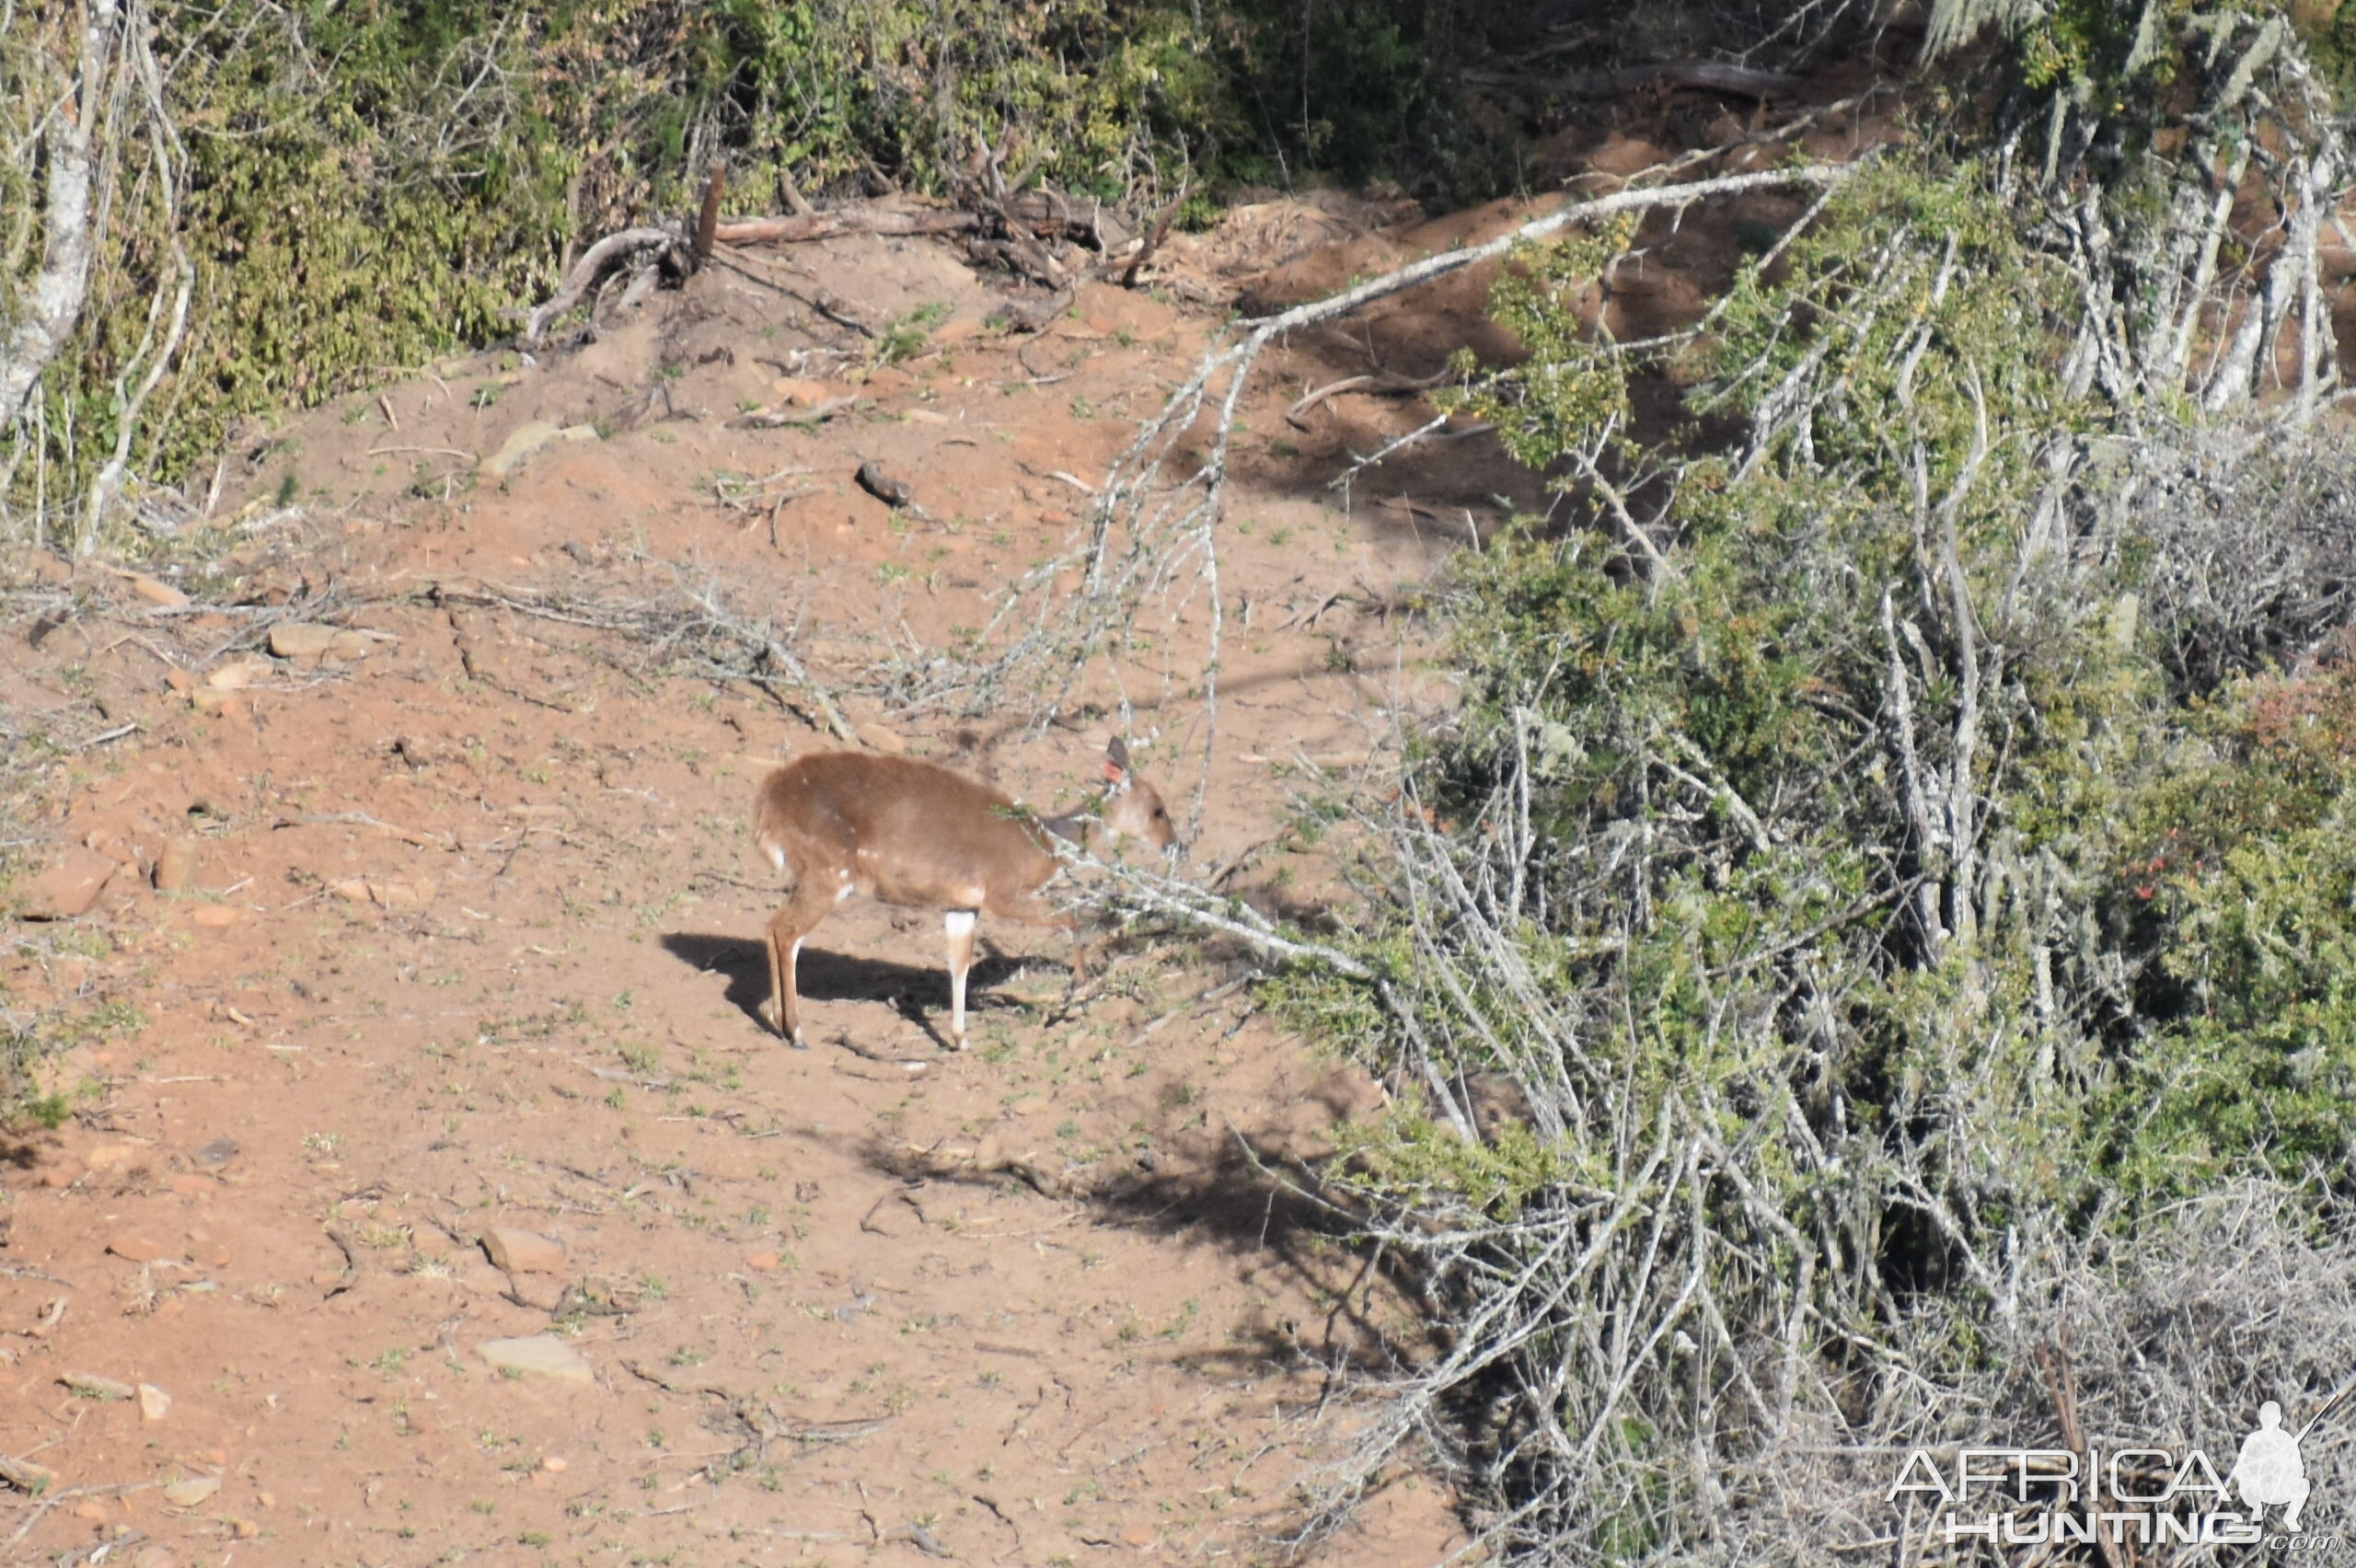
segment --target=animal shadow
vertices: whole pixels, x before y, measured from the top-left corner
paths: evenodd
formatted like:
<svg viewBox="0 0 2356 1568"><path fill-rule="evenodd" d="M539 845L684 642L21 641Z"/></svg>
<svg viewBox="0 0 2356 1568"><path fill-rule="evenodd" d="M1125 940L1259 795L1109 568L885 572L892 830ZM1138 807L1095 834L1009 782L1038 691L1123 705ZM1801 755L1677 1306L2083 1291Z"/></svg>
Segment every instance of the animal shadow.
<svg viewBox="0 0 2356 1568"><path fill-rule="evenodd" d="M803 1001L870 1001L884 1003L949 1048L932 1023L932 1014L946 1014L951 1006L950 980L944 964L921 965L857 957L804 944L797 965L797 986ZM726 975L725 999L766 1032L770 1027L766 1009L771 997L766 941L707 933L673 932L662 937L664 950L698 971ZM968 1007L973 1009L1021 1004L991 994L991 989L1036 963L993 955L977 961L969 974Z"/></svg>

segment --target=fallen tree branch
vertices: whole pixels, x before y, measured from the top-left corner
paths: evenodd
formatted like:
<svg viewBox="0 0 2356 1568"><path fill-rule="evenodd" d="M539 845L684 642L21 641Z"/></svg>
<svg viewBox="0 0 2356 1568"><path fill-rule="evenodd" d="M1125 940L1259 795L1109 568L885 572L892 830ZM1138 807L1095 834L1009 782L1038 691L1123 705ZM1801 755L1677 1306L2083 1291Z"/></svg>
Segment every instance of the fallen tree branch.
<svg viewBox="0 0 2356 1568"><path fill-rule="evenodd" d="M1378 395L1399 395L1427 390L1448 378L1449 372L1446 366L1426 377L1409 377L1388 374L1357 375L1334 381L1308 394L1286 409L1285 419L1298 429L1308 430L1306 415L1327 399L1347 393L1364 391Z"/></svg>
<svg viewBox="0 0 2356 1568"><path fill-rule="evenodd" d="M884 209L854 208L717 223L712 231L714 242L727 244L789 243L810 241L856 234L895 236L970 232L980 225L980 218L973 213L953 210L907 212Z"/></svg>
<svg viewBox="0 0 2356 1568"><path fill-rule="evenodd" d="M1793 91L1799 79L1784 74L1706 60L1688 60L1553 77L1528 74L1467 70L1461 74L1465 83L1540 97L1610 98L1657 83L1760 99Z"/></svg>
<svg viewBox="0 0 2356 1568"><path fill-rule="evenodd" d="M680 243L678 236L666 227L643 226L619 231L595 243L575 263L553 297L528 313L522 340L528 346L542 342L549 323L571 308L615 266L649 249L666 249Z"/></svg>

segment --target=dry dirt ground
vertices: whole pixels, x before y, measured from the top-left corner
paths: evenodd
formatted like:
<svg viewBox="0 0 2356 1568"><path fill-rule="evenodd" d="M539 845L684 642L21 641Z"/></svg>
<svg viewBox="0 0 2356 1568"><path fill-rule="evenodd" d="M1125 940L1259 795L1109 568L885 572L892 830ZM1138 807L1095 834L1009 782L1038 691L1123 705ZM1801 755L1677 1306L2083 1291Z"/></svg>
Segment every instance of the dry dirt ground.
<svg viewBox="0 0 2356 1568"><path fill-rule="evenodd" d="M1184 870L1308 918L1349 917L1313 802L1393 755L1398 715L1444 712L1450 693L1423 602L1452 556L1547 493L1484 437L1430 442L1334 490L1348 460L1432 416L1421 398L1347 394L1287 422L1288 403L1344 375L1431 372L1463 343L1499 354L1475 276L1290 344L1249 396L1219 559L1227 640L1214 746L1194 657L1207 619L1199 581L1159 599L1131 659L1093 667L1044 730L1033 689L969 715L906 708L909 672L988 617L992 594L1064 546L1098 476L1215 331L1227 298L1292 300L1527 216L1507 202L1439 222L1332 200L1251 207L1189 248L1161 292L1091 287L1035 335L992 326L1001 294L931 241L860 238L735 257L578 347L463 360L258 433L225 463L210 523L139 571L31 561L9 595L0 697L20 744L55 747L12 897L29 913L82 868L110 874L87 914L7 925L6 1006L78 1041L47 1072L74 1114L0 1147L0 1455L54 1472L46 1492L0 1493L0 1560L203 1564L1277 1561L1306 1476L1349 1441L1344 1372L1419 1350L1415 1313L1241 1152L1312 1159L1382 1090L1258 1011L1243 954L1178 932L1114 944L1068 1013L1060 937L991 922L972 1052L947 1053L938 920L853 903L815 934L802 966L808 1051L768 1032L760 931L777 894L748 841L753 782L775 759L831 741L748 683L699 679L650 633L598 630L555 605L664 604L702 584L781 626L867 744L953 761L1048 811L1078 800L1108 738L1123 733L1185 823ZM1353 1564L1433 1563L1463 1539L1446 1488L1400 1470L1318 1559ZM1707 293L1765 205L1697 212L1608 308L1655 313ZM549 1370L501 1371L485 1345L549 1336L564 1355ZM852 480L869 460L913 487L915 508L889 509ZM482 1239L502 1227L556 1245L495 1267ZM1621 172L1661 156L1622 136L1582 155ZM317 624L348 634L327 649L272 655ZM532 421L573 433L519 453Z"/></svg>

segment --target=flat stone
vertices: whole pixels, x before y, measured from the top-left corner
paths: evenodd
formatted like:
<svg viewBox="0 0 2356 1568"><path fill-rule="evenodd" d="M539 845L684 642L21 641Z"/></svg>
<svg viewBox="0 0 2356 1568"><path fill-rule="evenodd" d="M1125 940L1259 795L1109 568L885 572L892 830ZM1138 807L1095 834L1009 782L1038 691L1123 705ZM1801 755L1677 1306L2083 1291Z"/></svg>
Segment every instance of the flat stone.
<svg viewBox="0 0 2356 1568"><path fill-rule="evenodd" d="M270 651L281 658L301 658L317 656L326 652L339 634L339 628L312 623L287 622L272 627L270 635Z"/></svg>
<svg viewBox="0 0 2356 1568"><path fill-rule="evenodd" d="M156 578L144 575L135 575L131 580L132 590L135 596L151 605L167 608L185 607L190 602L188 595L179 590Z"/></svg>
<svg viewBox="0 0 2356 1568"><path fill-rule="evenodd" d="M150 1239L135 1233L122 1233L110 1238L107 1245L107 1251L134 1262L152 1262L164 1255L163 1250Z"/></svg>
<svg viewBox="0 0 2356 1568"><path fill-rule="evenodd" d="M137 1396L144 1418L147 1422L161 1422L168 1412L172 1403L171 1398L166 1391L152 1384L141 1383L137 1388Z"/></svg>
<svg viewBox="0 0 2356 1568"><path fill-rule="evenodd" d="M492 1228L482 1234L479 1241L492 1264L512 1274L520 1273L560 1274L566 1268L566 1254L562 1244L551 1239L516 1228Z"/></svg>
<svg viewBox="0 0 2356 1568"><path fill-rule="evenodd" d="M423 907L433 902L434 887L432 882L422 879L403 881L370 879L368 884L370 895L375 904L388 909L411 909Z"/></svg>
<svg viewBox="0 0 2356 1568"><path fill-rule="evenodd" d="M326 649L327 657L340 661L353 661L366 658L377 651L396 644L398 640L389 634L362 629L347 629L337 633Z"/></svg>
<svg viewBox="0 0 2356 1568"><path fill-rule="evenodd" d="M121 863L105 855L83 847L67 850L26 889L20 914L29 920L50 920L76 917L87 912L94 905Z"/></svg>
<svg viewBox="0 0 2356 1568"><path fill-rule="evenodd" d="M176 1194L195 1197L210 1195L219 1184L214 1177L196 1172L179 1172L169 1176L167 1186Z"/></svg>
<svg viewBox="0 0 2356 1568"><path fill-rule="evenodd" d="M149 1545L140 1549L135 1556L132 1559L133 1568L178 1568L178 1561L169 1549L159 1545Z"/></svg>
<svg viewBox="0 0 2356 1568"><path fill-rule="evenodd" d="M803 378L780 377L771 383L770 390L773 398L796 407L808 408L834 400L847 394L848 389L832 384Z"/></svg>
<svg viewBox="0 0 2356 1568"><path fill-rule="evenodd" d="M597 432L593 425L559 427L549 421L537 420L525 422L507 436L497 450L480 464L479 472L502 481L532 455L555 441L597 440Z"/></svg>
<svg viewBox="0 0 2356 1568"><path fill-rule="evenodd" d="M193 1151L191 1158L198 1164L214 1167L225 1165L240 1152L240 1145L232 1137L225 1136L214 1139Z"/></svg>
<svg viewBox="0 0 2356 1568"><path fill-rule="evenodd" d="M772 1272L779 1268L780 1262L780 1254L773 1251L764 1251L752 1254L747 1260L747 1266L756 1272Z"/></svg>
<svg viewBox="0 0 2356 1568"><path fill-rule="evenodd" d="M159 892L177 893L186 890L192 882L198 863L199 850L196 841L186 837L177 837L167 841L158 856L154 871L154 884Z"/></svg>
<svg viewBox="0 0 2356 1568"><path fill-rule="evenodd" d="M490 1341L479 1346L479 1353L493 1368L524 1376L535 1376L586 1386L595 1382L590 1363L569 1343L550 1333L533 1336Z"/></svg>
<svg viewBox="0 0 2356 1568"><path fill-rule="evenodd" d="M272 667L266 662L254 659L241 659L226 662L217 666L205 676L205 685L212 689L225 691L242 689L269 675Z"/></svg>
<svg viewBox="0 0 2356 1568"><path fill-rule="evenodd" d="M167 1503L179 1507L196 1507L211 1498L220 1490L220 1478L211 1476L196 1476L185 1478L169 1483L162 1487L162 1496Z"/></svg>
<svg viewBox="0 0 2356 1568"><path fill-rule="evenodd" d="M236 905L207 904L198 905L192 912L190 917L196 926L211 928L222 928L237 923L241 915Z"/></svg>

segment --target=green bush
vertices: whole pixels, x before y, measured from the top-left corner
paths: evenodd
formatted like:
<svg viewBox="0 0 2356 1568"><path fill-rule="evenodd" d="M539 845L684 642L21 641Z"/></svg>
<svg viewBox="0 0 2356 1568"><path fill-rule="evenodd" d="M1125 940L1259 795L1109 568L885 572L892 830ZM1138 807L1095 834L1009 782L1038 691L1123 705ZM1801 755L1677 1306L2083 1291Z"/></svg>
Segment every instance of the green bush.
<svg viewBox="0 0 2356 1568"><path fill-rule="evenodd" d="M2247 659L2310 634L2328 594L2232 582L2220 542L2256 531L2248 559L2347 571L2325 535L2291 548L2356 467L2344 437L2298 448L2316 476L2291 507L2261 421L2211 446L2174 403L2119 402L2069 376L2083 292L1999 176L1932 143L1853 177L1768 272L1752 259L1697 336L1624 349L1581 324L1582 290L1633 232L1588 236L1519 257L1494 302L1531 358L1472 382L1461 404L1572 495L1571 525L1509 529L1459 563L1448 605L1462 706L1420 741L1377 884L1398 896L1354 949L1380 988L1299 976L1282 987L1297 1018L1351 1036L1401 1090L1391 1114L1355 1130L1334 1175L1387 1250L1416 1260L1447 1338L1403 1396L1411 1416L1456 1434L1467 1484L1499 1508L1507 1547L1607 1539L1629 1560L1748 1550L1713 1534L1710 1476L1750 1476L1810 1417L1878 1443L1946 1423L1932 1391L2006 1374L2030 1281L2149 1233L2173 1205L2250 1182L2317 1227L2356 1195L2350 1162L2356 1039L2356 677L2337 663L2269 674ZM1687 421L1636 441L1630 419L1665 380L1686 387Z"/></svg>

